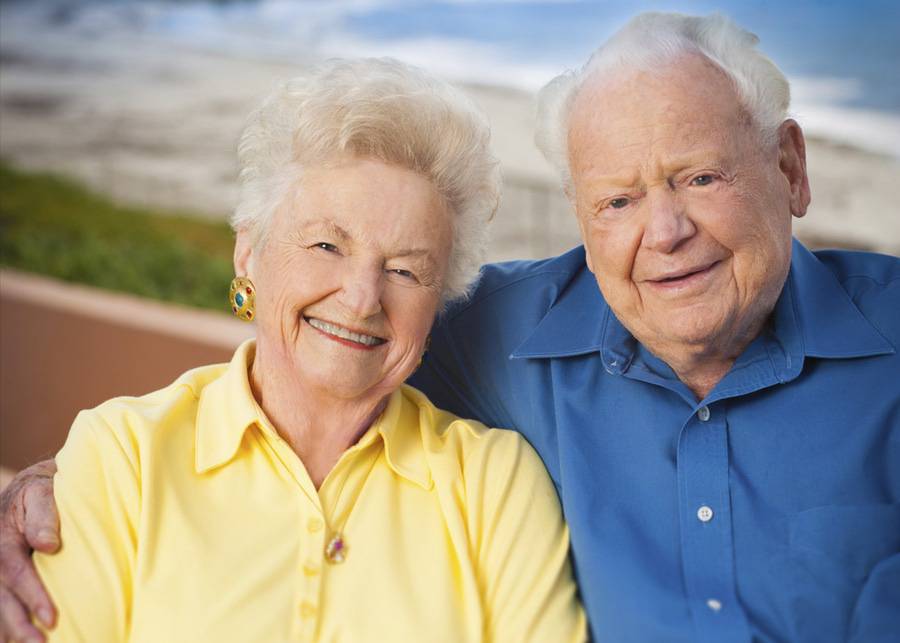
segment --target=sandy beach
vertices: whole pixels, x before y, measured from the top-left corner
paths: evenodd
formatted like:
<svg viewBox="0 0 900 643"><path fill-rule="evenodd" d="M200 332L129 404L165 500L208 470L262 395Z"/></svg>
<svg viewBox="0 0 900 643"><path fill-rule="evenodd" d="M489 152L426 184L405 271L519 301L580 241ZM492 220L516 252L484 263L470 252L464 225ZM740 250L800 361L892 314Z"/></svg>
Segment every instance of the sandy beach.
<svg viewBox="0 0 900 643"><path fill-rule="evenodd" d="M235 143L246 114L277 80L288 77L305 61L289 64L185 48L172 52L151 39L110 37L87 48L61 38L30 44L25 38L6 38L0 51L0 157L23 168L48 170L78 179L120 201L195 212L202 216L225 218L232 209L236 193ZM495 220L489 260L551 256L578 243L577 231L567 203L556 186L555 176L533 144L533 97L524 91L472 84L462 87L488 115L506 183L503 202ZM900 255L899 159L811 136L807 151L814 200L807 216L796 222L795 233L812 246L861 248Z"/></svg>

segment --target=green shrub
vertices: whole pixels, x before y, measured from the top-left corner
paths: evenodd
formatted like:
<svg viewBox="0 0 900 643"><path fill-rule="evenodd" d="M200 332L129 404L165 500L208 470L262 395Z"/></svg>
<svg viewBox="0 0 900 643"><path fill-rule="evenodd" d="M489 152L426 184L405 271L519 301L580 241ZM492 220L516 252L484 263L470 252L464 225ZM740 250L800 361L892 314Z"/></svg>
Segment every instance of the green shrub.
<svg viewBox="0 0 900 643"><path fill-rule="evenodd" d="M228 285L233 275L232 262L233 234L226 223L203 220L183 214L162 212L141 208L121 206L68 180L48 174L25 172L0 163L0 265L43 274L65 280L193 306L228 311L227 299Z"/></svg>

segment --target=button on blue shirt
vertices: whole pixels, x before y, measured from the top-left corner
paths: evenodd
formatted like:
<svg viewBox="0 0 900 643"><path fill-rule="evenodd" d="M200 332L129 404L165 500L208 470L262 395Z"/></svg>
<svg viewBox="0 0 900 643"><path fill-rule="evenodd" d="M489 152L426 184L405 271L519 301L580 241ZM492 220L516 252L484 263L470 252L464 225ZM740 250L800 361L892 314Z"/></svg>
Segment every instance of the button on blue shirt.
<svg viewBox="0 0 900 643"><path fill-rule="evenodd" d="M900 260L883 255L831 251L812 253L795 241L789 276L767 326L705 399L698 401L667 365L644 348L621 324L603 300L580 247L555 259L487 266L473 298L450 309L433 329L430 352L412 381L438 405L494 426L518 428L540 453L558 489L571 531L574 562L595 640L620 642L841 641L900 641L900 353Z"/></svg>

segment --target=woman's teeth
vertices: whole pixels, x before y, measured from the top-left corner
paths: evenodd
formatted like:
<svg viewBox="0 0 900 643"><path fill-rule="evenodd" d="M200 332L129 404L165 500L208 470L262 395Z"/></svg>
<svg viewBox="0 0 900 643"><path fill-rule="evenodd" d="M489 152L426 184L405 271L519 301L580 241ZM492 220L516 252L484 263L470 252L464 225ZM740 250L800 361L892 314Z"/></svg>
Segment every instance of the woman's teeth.
<svg viewBox="0 0 900 643"><path fill-rule="evenodd" d="M328 334L347 340L369 346L374 346L384 343L384 339L369 335L356 333L337 325L321 320L314 318L306 318L309 324L315 328Z"/></svg>

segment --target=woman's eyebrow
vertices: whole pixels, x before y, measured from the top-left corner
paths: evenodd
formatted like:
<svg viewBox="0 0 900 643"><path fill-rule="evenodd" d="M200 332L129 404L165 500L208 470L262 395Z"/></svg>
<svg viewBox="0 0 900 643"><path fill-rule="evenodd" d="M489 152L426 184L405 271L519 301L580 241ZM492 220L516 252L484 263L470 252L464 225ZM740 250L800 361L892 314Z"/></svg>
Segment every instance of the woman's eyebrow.
<svg viewBox="0 0 900 643"><path fill-rule="evenodd" d="M404 249L399 249L393 252L394 256L415 257L422 256L426 257L430 257L430 252L426 249L414 248Z"/></svg>
<svg viewBox="0 0 900 643"><path fill-rule="evenodd" d="M403 258L424 261L428 266L433 267L436 263L436 262L431 252L426 249L416 248L410 248L406 249L401 249L391 252L391 256L394 258Z"/></svg>
<svg viewBox="0 0 900 643"><path fill-rule="evenodd" d="M308 234L316 232L327 232L342 240L347 240L352 238L352 234L340 226L330 219L324 217L305 221L300 224L299 230ZM391 250L386 253L392 258L402 258L420 259L426 261L430 266L436 263L434 258L429 250L425 248L410 247Z"/></svg>
<svg viewBox="0 0 900 643"><path fill-rule="evenodd" d="M320 218L306 221L300 224L300 230L305 231L325 231L332 234L341 239L347 239L351 237L350 233L342 228L329 218Z"/></svg>

